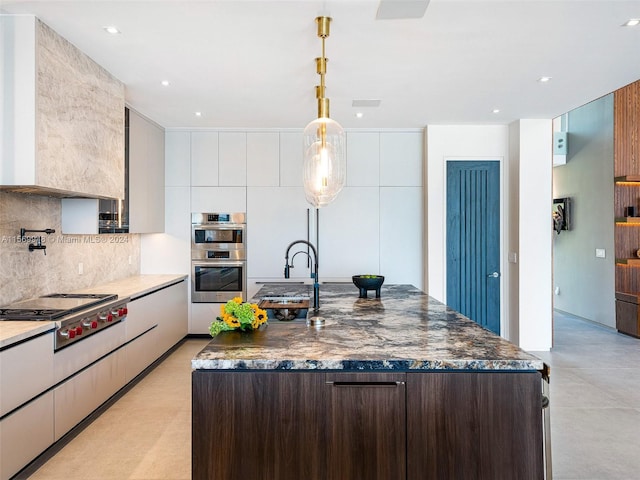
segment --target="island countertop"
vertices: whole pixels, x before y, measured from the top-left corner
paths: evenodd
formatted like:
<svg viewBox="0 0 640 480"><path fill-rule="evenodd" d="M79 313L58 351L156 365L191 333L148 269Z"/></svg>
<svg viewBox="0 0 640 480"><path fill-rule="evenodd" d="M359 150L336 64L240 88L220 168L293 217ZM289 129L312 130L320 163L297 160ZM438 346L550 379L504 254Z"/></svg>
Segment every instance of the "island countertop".
<svg viewBox="0 0 640 480"><path fill-rule="evenodd" d="M361 371L382 370L408 371L431 370L491 370L542 371L545 367L544 362L410 285L383 285L379 300L371 290L368 298L358 298L358 288L349 284L328 284L320 286L320 315L326 319L323 327L308 326L304 320L286 322L271 320L257 331L248 333L223 332L192 359L192 369L225 370L337 370ZM311 285L275 284L263 286L254 299L270 295L312 295Z"/></svg>

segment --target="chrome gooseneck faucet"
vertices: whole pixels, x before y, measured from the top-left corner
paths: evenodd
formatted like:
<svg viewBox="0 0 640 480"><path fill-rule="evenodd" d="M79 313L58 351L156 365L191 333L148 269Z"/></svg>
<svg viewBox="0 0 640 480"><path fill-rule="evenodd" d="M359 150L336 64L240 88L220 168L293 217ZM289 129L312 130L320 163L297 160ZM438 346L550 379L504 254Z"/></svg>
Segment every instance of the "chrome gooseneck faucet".
<svg viewBox="0 0 640 480"><path fill-rule="evenodd" d="M305 240L295 240L287 248L285 256L285 260L284 277L288 279L290 276L290 269L294 268L293 261L294 257L299 253L304 253L309 255L307 252L301 251L296 252L291 259L291 266L289 263L289 253L292 247L297 244L304 244L310 247L313 254L313 259L314 263L312 271L312 277L314 281L313 289L314 293L313 303L314 317L318 317L319 307L319 292L318 269L318 256L317 251L313 244Z"/></svg>

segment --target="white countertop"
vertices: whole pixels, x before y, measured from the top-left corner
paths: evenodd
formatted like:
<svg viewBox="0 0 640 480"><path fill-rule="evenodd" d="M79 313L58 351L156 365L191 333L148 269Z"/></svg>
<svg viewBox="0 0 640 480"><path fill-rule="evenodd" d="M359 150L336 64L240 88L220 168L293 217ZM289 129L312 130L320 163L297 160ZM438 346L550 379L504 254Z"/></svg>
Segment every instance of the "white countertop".
<svg viewBox="0 0 640 480"><path fill-rule="evenodd" d="M121 298L128 297L133 300L144 295L183 280L188 276L181 274L149 274L147 275L138 275L75 291L74 293L101 293L116 294ZM57 324L52 321L0 321L0 349L45 332L54 330Z"/></svg>

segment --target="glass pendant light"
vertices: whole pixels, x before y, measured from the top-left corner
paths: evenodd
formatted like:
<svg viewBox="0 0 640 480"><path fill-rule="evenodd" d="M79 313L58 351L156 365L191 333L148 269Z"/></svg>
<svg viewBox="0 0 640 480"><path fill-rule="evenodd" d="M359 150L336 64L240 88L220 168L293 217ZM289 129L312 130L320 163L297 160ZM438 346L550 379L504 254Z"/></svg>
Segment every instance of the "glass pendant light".
<svg viewBox="0 0 640 480"><path fill-rule="evenodd" d="M318 118L309 123L303 133L303 153L304 157L303 174L303 182L307 201L313 206L317 208L323 207L333 201L344 186L346 179L346 156L345 133L339 123L329 118L329 99L325 97L325 88L324 77L326 73L325 38L329 36L330 17L317 17L318 35L322 40L322 57L316 58L317 72L320 76L320 85L316 87L316 96L318 104Z"/></svg>

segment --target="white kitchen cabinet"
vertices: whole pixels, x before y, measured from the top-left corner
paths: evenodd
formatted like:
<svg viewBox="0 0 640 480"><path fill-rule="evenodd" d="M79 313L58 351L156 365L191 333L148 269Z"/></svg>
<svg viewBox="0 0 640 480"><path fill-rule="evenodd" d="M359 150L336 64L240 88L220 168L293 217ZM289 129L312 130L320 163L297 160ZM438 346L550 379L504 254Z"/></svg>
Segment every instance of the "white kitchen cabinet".
<svg viewBox="0 0 640 480"><path fill-rule="evenodd" d="M166 131L165 136L165 186L191 186L191 181L190 169L191 161L191 133L183 131Z"/></svg>
<svg viewBox="0 0 640 480"><path fill-rule="evenodd" d="M380 132L380 186L423 186L423 132Z"/></svg>
<svg viewBox="0 0 640 480"><path fill-rule="evenodd" d="M385 276L385 284L411 284L422 290L423 286L424 254L423 249L423 192L421 187L380 187L380 274Z"/></svg>
<svg viewBox="0 0 640 480"><path fill-rule="evenodd" d="M56 441L69 431L125 385L125 369L126 361L124 349L119 349L98 361L54 388L54 437Z"/></svg>
<svg viewBox="0 0 640 480"><path fill-rule="evenodd" d="M125 383L129 382L142 372L157 359L158 333L158 328L155 326L146 332L133 340L124 347L126 360L125 365Z"/></svg>
<svg viewBox="0 0 640 480"><path fill-rule="evenodd" d="M191 227L191 200L189 187L165 187L165 235L147 235L141 236L141 245L140 249L141 261L141 273L148 274L177 273L188 274L190 269Z"/></svg>
<svg viewBox="0 0 640 480"><path fill-rule="evenodd" d="M246 187L191 187L191 208L192 212L246 212L247 205L246 198Z"/></svg>
<svg viewBox="0 0 640 480"><path fill-rule="evenodd" d="M361 274L380 274L380 223L379 218L380 208L379 187L345 187L334 202L319 210L319 234L320 280L331 278L343 278L349 281L352 275Z"/></svg>
<svg viewBox="0 0 640 480"><path fill-rule="evenodd" d="M0 45L0 58L4 59L7 73L2 80L2 100L6 122L0 130L0 143L3 147L0 169L0 185L19 191L49 195L124 198L124 84L33 15L0 15L0 30L4 38Z"/></svg>
<svg viewBox="0 0 640 480"><path fill-rule="evenodd" d="M279 160L280 150L279 141L279 134L276 132L248 132L246 137L247 153L247 186L278 186L280 177Z"/></svg>
<svg viewBox="0 0 640 480"><path fill-rule="evenodd" d="M180 341L188 334L188 290L189 286L187 281L184 280L179 283L173 285L162 289L149 296L153 299L158 318L158 346L160 350L160 355L163 354Z"/></svg>
<svg viewBox="0 0 640 480"><path fill-rule="evenodd" d="M280 132L280 186L287 187L303 187L303 134L302 130L298 132Z"/></svg>
<svg viewBox="0 0 640 480"><path fill-rule="evenodd" d="M7 480L15 474L47 448L54 443L54 391L49 391L0 420L0 480ZM27 383L23 379L22 383Z"/></svg>
<svg viewBox="0 0 640 480"><path fill-rule="evenodd" d="M188 317L187 289L188 285L185 279L178 283L165 287L137 298L133 298L128 304L128 313L125 321L126 327L126 340L130 341L153 328L157 327L157 340L154 346L153 360L158 358L187 335Z"/></svg>
<svg viewBox="0 0 640 480"><path fill-rule="evenodd" d="M247 182L247 134L244 132L219 132L219 186L246 186Z"/></svg>
<svg viewBox="0 0 640 480"><path fill-rule="evenodd" d="M378 186L380 182L380 134L376 132L347 132L347 186Z"/></svg>
<svg viewBox="0 0 640 480"><path fill-rule="evenodd" d="M49 388L54 384L53 350L54 346L54 332L49 332L0 351L0 418L4 415Z"/></svg>
<svg viewBox="0 0 640 480"><path fill-rule="evenodd" d="M220 310L222 303L191 303L191 312L189 326L189 334L197 334L195 335L209 334L209 326L220 314Z"/></svg>
<svg viewBox="0 0 640 480"><path fill-rule="evenodd" d="M54 379L56 383L61 381L81 370L88 365L113 351L121 346L125 343L125 325L126 319L100 331L99 332L58 351L54 355Z"/></svg>
<svg viewBox="0 0 640 480"><path fill-rule="evenodd" d="M164 218L165 201L164 197L165 179L165 146L164 129L131 109L129 109L129 186L128 190L129 228L129 233L155 233L164 232L165 227Z"/></svg>
<svg viewBox="0 0 640 480"><path fill-rule="evenodd" d="M272 278L283 279L284 261L287 246L293 241L299 239L308 240L308 228L313 230L313 210L306 201L302 187L248 187L247 200L247 258L248 278ZM299 254L294 261L294 267L291 271L291 278L305 277L310 278L310 270L307 266L307 254ZM291 253L301 250L307 250L303 244L294 249ZM315 244L314 237L311 230L309 240Z"/></svg>
<svg viewBox="0 0 640 480"><path fill-rule="evenodd" d="M219 141L218 132L204 131L191 132L191 186L217 186L219 183L218 168L219 170Z"/></svg>
<svg viewBox="0 0 640 480"><path fill-rule="evenodd" d="M165 231L165 139L164 129L133 110L129 109L128 166L128 181L127 196L129 224L129 233L160 233ZM61 201L62 234L99 234L98 225L99 199L73 198L66 198Z"/></svg>

